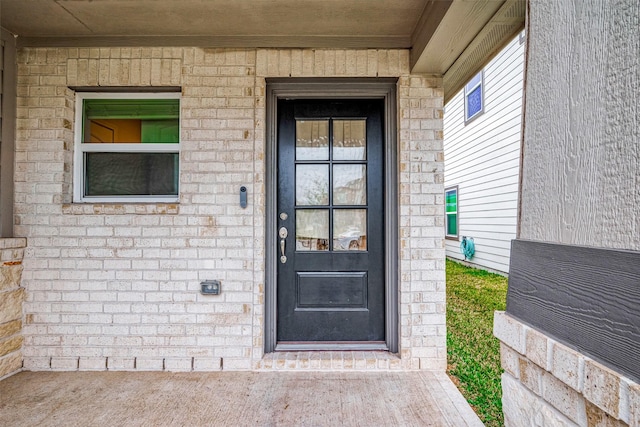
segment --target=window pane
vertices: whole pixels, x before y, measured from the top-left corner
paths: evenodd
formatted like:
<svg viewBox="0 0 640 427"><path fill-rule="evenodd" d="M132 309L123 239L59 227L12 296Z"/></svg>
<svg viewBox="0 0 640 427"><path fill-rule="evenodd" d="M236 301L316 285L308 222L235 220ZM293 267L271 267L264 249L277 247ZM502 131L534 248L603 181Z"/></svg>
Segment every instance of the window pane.
<svg viewBox="0 0 640 427"><path fill-rule="evenodd" d="M446 212L449 213L456 213L457 211L457 192L458 191L454 190L445 193Z"/></svg>
<svg viewBox="0 0 640 427"><path fill-rule="evenodd" d="M333 160L366 160L366 120L334 120L333 125Z"/></svg>
<svg viewBox="0 0 640 427"><path fill-rule="evenodd" d="M313 121L303 120L298 120L296 123L296 160L329 160L329 145L328 130L329 124L327 120L317 120Z"/></svg>
<svg viewBox="0 0 640 427"><path fill-rule="evenodd" d="M84 143L179 143L179 99L85 99L84 104Z"/></svg>
<svg viewBox="0 0 640 427"><path fill-rule="evenodd" d="M467 119L472 117L478 113L482 110L482 84L467 94Z"/></svg>
<svg viewBox="0 0 640 427"><path fill-rule="evenodd" d="M85 154L85 196L117 196L140 195L169 195L178 196L178 153L107 153L91 152Z"/></svg>
<svg viewBox="0 0 640 427"><path fill-rule="evenodd" d="M117 119L92 119L88 121L89 125L89 139L84 141L90 143L141 143L141 120Z"/></svg>
<svg viewBox="0 0 640 427"><path fill-rule="evenodd" d="M345 250L350 250L363 251L367 249L367 209L336 209L334 212L334 222L333 227L334 231L333 244L333 249L337 251Z"/></svg>
<svg viewBox="0 0 640 427"><path fill-rule="evenodd" d="M483 72L484 71L480 71L480 72L470 79L468 83L465 86L465 91L469 92L469 91L482 82Z"/></svg>
<svg viewBox="0 0 640 427"><path fill-rule="evenodd" d="M312 210L296 210L296 251L329 251L329 209L314 209Z"/></svg>
<svg viewBox="0 0 640 427"><path fill-rule="evenodd" d="M366 205L366 172L367 168L366 165L358 164L352 165L349 164L345 165L334 165L333 170L333 205Z"/></svg>
<svg viewBox="0 0 640 427"><path fill-rule="evenodd" d="M179 143L179 122L177 119L173 120L148 120L126 119L88 119L89 133L89 138L84 142L91 143Z"/></svg>
<svg viewBox="0 0 640 427"><path fill-rule="evenodd" d="M173 120L145 120L141 121L141 143L179 143L179 119Z"/></svg>
<svg viewBox="0 0 640 427"><path fill-rule="evenodd" d="M329 166L325 164L323 165L296 165L296 205L329 205Z"/></svg>
<svg viewBox="0 0 640 427"><path fill-rule="evenodd" d="M449 235L456 235L458 234L457 229L457 214L447 214L447 230L446 234Z"/></svg>
<svg viewBox="0 0 640 427"><path fill-rule="evenodd" d="M175 119L179 118L179 99L175 98L167 99L132 99L120 98L118 99L85 99L83 104L84 108L84 116L88 119L137 119L141 120L146 119L154 120L163 119Z"/></svg>

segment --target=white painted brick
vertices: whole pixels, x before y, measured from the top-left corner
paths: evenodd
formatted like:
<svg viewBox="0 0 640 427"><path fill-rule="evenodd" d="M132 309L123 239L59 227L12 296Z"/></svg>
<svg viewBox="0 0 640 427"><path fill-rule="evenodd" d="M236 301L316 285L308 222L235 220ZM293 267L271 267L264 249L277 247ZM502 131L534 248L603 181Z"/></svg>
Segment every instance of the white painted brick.
<svg viewBox="0 0 640 427"><path fill-rule="evenodd" d="M30 356L28 357L24 357L23 362L23 369L27 371L42 371L51 369L51 357L38 357Z"/></svg>
<svg viewBox="0 0 640 427"><path fill-rule="evenodd" d="M250 359L242 358L243 359L229 358L225 358L223 361L223 369L228 370L249 370L252 368Z"/></svg>
<svg viewBox="0 0 640 427"><path fill-rule="evenodd" d="M73 371L78 370L78 363L79 357L51 357L51 370L66 371Z"/></svg>
<svg viewBox="0 0 640 427"><path fill-rule="evenodd" d="M135 364L136 360L132 357L126 358L128 357L107 357L107 369L111 371L133 371L135 368Z"/></svg>
<svg viewBox="0 0 640 427"><path fill-rule="evenodd" d="M144 357L137 357L135 363L135 369L139 371L160 371L164 370L164 358Z"/></svg>
<svg viewBox="0 0 640 427"><path fill-rule="evenodd" d="M221 358L213 357L204 358L200 357L193 357L193 371L218 371L222 369L221 364Z"/></svg>
<svg viewBox="0 0 640 427"><path fill-rule="evenodd" d="M105 357L79 357L79 370L91 370L102 371L107 370L107 361Z"/></svg>
<svg viewBox="0 0 640 427"><path fill-rule="evenodd" d="M165 361L165 370L173 372L189 372L193 370L193 358L166 358Z"/></svg>

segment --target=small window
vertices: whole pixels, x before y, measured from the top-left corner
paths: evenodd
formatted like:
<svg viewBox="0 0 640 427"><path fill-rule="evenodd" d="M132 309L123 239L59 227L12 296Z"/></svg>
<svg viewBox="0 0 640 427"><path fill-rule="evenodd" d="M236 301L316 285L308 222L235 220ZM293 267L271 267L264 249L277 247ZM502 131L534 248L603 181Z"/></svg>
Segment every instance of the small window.
<svg viewBox="0 0 640 427"><path fill-rule="evenodd" d="M465 85L464 93L465 105L465 124L484 112L483 74L483 70L475 76Z"/></svg>
<svg viewBox="0 0 640 427"><path fill-rule="evenodd" d="M77 97L76 128L75 181L74 202L109 202L113 201L150 202L178 202L180 131L180 102L179 93L79 93Z"/></svg>
<svg viewBox="0 0 640 427"><path fill-rule="evenodd" d="M445 234L447 238L458 240L458 187L456 186L445 190L445 202L446 224L445 223L446 230Z"/></svg>

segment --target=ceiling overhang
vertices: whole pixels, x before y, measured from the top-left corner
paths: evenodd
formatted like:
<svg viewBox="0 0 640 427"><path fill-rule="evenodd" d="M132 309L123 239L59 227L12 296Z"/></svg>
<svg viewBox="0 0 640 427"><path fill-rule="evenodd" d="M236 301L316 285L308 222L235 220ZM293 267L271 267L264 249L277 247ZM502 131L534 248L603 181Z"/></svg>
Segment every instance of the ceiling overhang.
<svg viewBox="0 0 640 427"><path fill-rule="evenodd" d="M444 79L445 99L449 98L505 44L524 26L526 0L389 0L372 2L367 0L224 0L38 0L2 0L0 16L2 26L17 36L17 47L111 47L134 46L185 46L243 48L411 49L411 72L442 75Z"/></svg>

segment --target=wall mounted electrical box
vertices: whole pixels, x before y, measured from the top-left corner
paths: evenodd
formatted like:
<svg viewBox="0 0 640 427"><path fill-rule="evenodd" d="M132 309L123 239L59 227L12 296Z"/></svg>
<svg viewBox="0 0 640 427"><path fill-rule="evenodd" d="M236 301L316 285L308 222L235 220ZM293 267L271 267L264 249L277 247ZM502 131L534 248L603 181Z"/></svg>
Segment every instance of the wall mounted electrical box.
<svg viewBox="0 0 640 427"><path fill-rule="evenodd" d="M221 290L221 282L216 280L213 280L209 281L205 281L201 282L201 292L202 294L213 295L219 295Z"/></svg>

